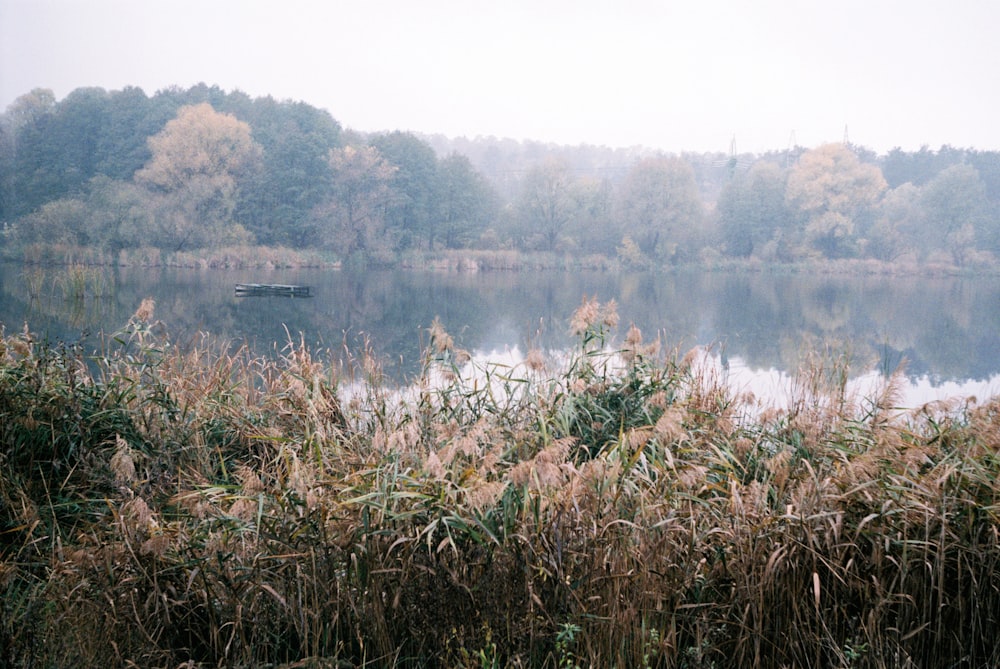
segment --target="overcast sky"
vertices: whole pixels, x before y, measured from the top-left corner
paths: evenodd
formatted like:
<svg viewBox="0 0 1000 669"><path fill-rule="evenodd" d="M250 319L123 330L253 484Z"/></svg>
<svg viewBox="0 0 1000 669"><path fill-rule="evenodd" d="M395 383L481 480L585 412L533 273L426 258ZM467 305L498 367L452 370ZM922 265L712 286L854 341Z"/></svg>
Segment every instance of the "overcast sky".
<svg viewBox="0 0 1000 669"><path fill-rule="evenodd" d="M364 131L401 130L469 137L488 135L570 144L639 145L671 151L728 151L733 137L740 152L784 149L791 141L807 147L844 138L882 153L896 146L912 151L925 144L1000 150L1000 0L608 0L99 0L0 0L0 110L34 87L50 88L60 100L76 87L97 86L112 90L135 84L150 95L170 85L185 87L201 82L260 96L299 100L328 110L343 126Z"/></svg>

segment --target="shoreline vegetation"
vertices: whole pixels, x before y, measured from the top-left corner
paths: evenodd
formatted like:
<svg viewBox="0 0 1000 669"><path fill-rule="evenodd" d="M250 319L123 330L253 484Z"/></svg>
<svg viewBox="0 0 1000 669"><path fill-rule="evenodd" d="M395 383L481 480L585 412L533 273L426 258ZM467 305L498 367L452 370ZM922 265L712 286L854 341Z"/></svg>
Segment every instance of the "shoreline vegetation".
<svg viewBox="0 0 1000 669"><path fill-rule="evenodd" d="M594 271L652 271L669 272L691 270L718 272L787 273L804 272L833 275L842 274L876 276L971 276L1000 274L1000 265L991 261L961 266L946 261L936 262L909 260L883 261L872 259L829 259L815 258L783 263L749 259L722 258L709 254L698 262L657 266L632 264L615 257L600 255L580 257L568 254L506 250L465 250L411 251L376 266L392 269L472 272L487 271L589 270ZM172 252L150 247L120 250L117 254L100 249L57 244L34 244L15 254L7 254L4 260L25 265L111 267L166 267L200 269L257 269L264 270L313 268L334 270L353 267L351 263L319 251L252 245Z"/></svg>
<svg viewBox="0 0 1000 669"><path fill-rule="evenodd" d="M400 131L370 134L344 128L330 113L300 102L247 95L202 83L189 88L171 87L148 95L140 89L78 88L59 101L50 89L37 88L17 98L0 117L0 253L38 263L58 262L60 249L87 248L73 254L78 262L134 266L231 267L363 266L474 270L617 268L664 271L695 267L723 270L972 275L1000 268L1000 152L947 146L881 153L847 142L752 153L715 151L670 153L639 147L562 146L485 137L452 139Z"/></svg>
<svg viewBox="0 0 1000 669"><path fill-rule="evenodd" d="M27 331L0 336L0 663L14 667L336 667L340 666L559 667L612 666L708 668L996 666L1000 661L1000 535L996 532L1000 503L1000 401L960 400L899 411L897 375L868 398L846 392L847 362L834 356L806 356L788 408L770 409L727 388L711 373L631 328L619 339L615 304L585 299L569 324L579 341L567 359L557 361L531 350L520 365L484 367L473 382L459 372L469 360L438 321L429 329L420 372L405 393L390 391L374 358L361 350L353 364L336 366L294 341L280 360L264 359L208 341L183 350L173 345L148 299L96 357L38 341Z"/></svg>

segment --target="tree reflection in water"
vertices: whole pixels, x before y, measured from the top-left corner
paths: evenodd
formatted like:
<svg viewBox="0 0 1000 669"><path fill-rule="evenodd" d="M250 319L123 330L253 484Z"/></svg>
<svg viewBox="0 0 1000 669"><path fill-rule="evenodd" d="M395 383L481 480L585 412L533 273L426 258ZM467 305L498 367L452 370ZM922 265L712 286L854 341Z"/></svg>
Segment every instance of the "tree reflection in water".
<svg viewBox="0 0 1000 669"><path fill-rule="evenodd" d="M401 380L417 371L427 329L436 317L463 348L485 352L536 348L554 350L570 346L569 318L585 296L617 301L621 322L619 340L634 322L648 339L660 335L666 349L682 353L696 345L708 345L733 370L762 370L761 378L793 372L809 350L849 355L855 377L873 370L890 373L902 363L916 395L926 398L955 387L988 392L1000 371L1000 278L948 278L704 272L650 273L568 272L453 272L322 270L214 270L115 268L105 277L103 294L72 301L59 291L59 268L29 271L15 264L0 265L0 320L8 331L21 329L26 321L32 330L55 340L96 342L99 335L120 329L145 296L156 299L156 314L180 346L201 331L235 343L247 342L256 353L278 355L290 338L337 355L345 348L358 352L367 340L386 362L386 372ZM312 286L315 298L235 298L234 284L243 282L288 283Z"/></svg>

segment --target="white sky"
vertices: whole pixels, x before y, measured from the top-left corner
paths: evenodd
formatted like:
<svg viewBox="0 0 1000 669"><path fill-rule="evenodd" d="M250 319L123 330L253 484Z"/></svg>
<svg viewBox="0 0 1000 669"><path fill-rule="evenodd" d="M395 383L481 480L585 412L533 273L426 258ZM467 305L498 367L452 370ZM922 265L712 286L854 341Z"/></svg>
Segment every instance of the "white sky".
<svg viewBox="0 0 1000 669"><path fill-rule="evenodd" d="M728 151L733 136L740 151L784 149L792 138L804 147L842 139L846 125L851 141L884 153L896 145L911 151L925 144L1000 150L1000 0L987 0L537 0L0 0L0 110L34 87L51 88L60 100L76 87L97 86L112 90L135 84L151 95L166 86L205 83L258 96L300 100L329 111L343 126L363 131L402 130L460 136L490 135L570 144L641 145L671 151Z"/></svg>

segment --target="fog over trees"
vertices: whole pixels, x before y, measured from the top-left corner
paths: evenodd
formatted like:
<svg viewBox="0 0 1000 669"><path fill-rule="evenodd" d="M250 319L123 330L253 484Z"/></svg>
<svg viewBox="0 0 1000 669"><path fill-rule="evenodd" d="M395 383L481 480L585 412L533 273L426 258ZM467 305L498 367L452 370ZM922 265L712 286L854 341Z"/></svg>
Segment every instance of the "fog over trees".
<svg viewBox="0 0 1000 669"><path fill-rule="evenodd" d="M299 102L273 100L200 85L187 89L166 89L149 96L136 87L115 91L81 87L58 101L49 90L37 89L20 96L0 117L0 247L9 256L33 245L56 243L99 248L109 253L142 246L174 251L250 244L319 250L336 259L389 264L404 254L453 249L498 249L613 258L627 266L652 267L747 258L767 262L852 258L975 266L993 264L1000 255L1000 153L947 146L910 152L895 149L882 156L849 143L797 148L757 155L728 152L671 155L638 147L561 146L493 138L450 138L399 132L366 135L346 130L327 112Z"/></svg>

